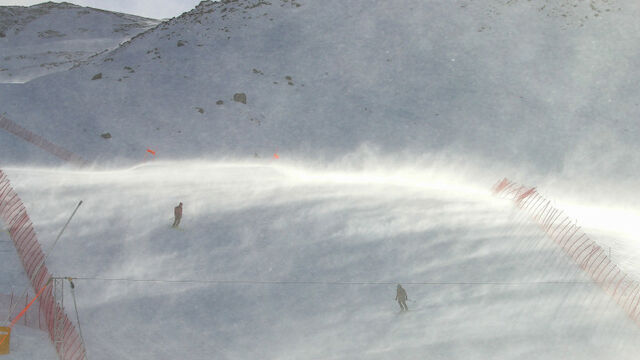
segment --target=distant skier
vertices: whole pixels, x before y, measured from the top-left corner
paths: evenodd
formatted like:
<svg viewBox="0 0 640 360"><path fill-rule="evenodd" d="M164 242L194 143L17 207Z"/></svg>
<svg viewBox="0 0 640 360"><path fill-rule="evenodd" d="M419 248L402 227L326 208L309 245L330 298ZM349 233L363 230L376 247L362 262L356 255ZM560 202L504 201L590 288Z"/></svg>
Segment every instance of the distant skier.
<svg viewBox="0 0 640 360"><path fill-rule="evenodd" d="M179 205L174 208L174 222L172 226L173 228L177 228L179 226L182 216L183 203L181 202L180 201Z"/></svg>
<svg viewBox="0 0 640 360"><path fill-rule="evenodd" d="M399 283L397 286L397 294L396 299L401 307L401 311L407 311L408 309L406 302L408 298L405 290Z"/></svg>

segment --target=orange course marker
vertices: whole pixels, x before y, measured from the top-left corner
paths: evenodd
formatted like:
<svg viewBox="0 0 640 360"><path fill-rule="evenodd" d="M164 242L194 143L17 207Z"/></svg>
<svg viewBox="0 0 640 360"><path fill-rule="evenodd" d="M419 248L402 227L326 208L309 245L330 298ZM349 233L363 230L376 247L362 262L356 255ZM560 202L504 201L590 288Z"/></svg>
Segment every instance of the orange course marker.
<svg viewBox="0 0 640 360"><path fill-rule="evenodd" d="M273 156L275 159L279 159L279 155L276 153L275 152Z"/></svg>
<svg viewBox="0 0 640 360"><path fill-rule="evenodd" d="M145 153L143 161L146 161L147 160L147 156L148 154L152 154L154 156L150 159L154 159L154 158L156 154L156 152L154 150L147 148Z"/></svg>

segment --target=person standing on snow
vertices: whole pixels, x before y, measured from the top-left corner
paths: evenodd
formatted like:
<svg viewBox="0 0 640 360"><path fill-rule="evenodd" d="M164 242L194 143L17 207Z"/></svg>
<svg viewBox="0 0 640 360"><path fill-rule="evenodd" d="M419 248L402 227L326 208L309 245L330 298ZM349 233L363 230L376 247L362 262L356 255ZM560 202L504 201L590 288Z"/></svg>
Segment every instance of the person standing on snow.
<svg viewBox="0 0 640 360"><path fill-rule="evenodd" d="M401 307L401 311L407 311L408 309L406 302L408 299L407 294L404 288L399 284L397 286L397 294L396 299Z"/></svg>
<svg viewBox="0 0 640 360"><path fill-rule="evenodd" d="M173 228L177 228L179 225L182 217L182 213L183 205L181 201L179 204L179 205L174 208L174 222L172 226Z"/></svg>

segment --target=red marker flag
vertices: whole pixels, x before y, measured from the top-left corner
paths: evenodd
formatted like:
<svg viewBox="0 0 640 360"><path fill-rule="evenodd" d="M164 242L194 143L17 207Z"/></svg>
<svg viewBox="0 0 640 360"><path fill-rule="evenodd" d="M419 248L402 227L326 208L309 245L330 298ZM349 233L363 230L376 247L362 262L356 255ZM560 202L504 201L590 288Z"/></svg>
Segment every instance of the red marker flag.
<svg viewBox="0 0 640 360"><path fill-rule="evenodd" d="M146 161L147 159L147 157L148 153L153 155L154 157L150 158L153 160L156 154L156 152L155 151L148 148L147 148L144 156L144 160L142 161Z"/></svg>
<svg viewBox="0 0 640 360"><path fill-rule="evenodd" d="M274 153L273 157L276 159L279 159L279 157L277 153Z"/></svg>

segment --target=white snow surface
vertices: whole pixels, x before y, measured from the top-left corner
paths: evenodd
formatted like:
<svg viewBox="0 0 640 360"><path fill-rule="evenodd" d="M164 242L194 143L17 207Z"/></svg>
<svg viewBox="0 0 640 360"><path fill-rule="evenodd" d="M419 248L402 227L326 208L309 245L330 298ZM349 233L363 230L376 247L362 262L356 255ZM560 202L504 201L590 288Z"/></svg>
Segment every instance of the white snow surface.
<svg viewBox="0 0 640 360"><path fill-rule="evenodd" d="M79 312L90 359L253 359L386 359L391 358L540 359L631 359L638 355L640 328L544 235L508 202L491 196L481 171L460 173L460 166L395 167L344 169L265 160L253 162L156 162L128 169L82 170L13 167L6 170L28 208L43 247L48 248L79 199L85 202L47 263L56 275L76 277ZM395 283L403 283L409 294L409 312L401 315L395 300ZM185 204L181 230L170 229L174 207L180 200ZM105 280L97 279L167 280L172 282ZM26 285L15 280L4 287Z"/></svg>
<svg viewBox="0 0 640 360"><path fill-rule="evenodd" d="M64 3L49 2L27 7L17 6L0 6L0 83L23 83L42 76L61 71L65 71L99 53L111 50L138 34L156 26L160 21L124 14L116 13Z"/></svg>
<svg viewBox="0 0 640 360"><path fill-rule="evenodd" d="M168 21L79 66L19 84L0 84L0 112L20 125L88 159L93 165L81 170L70 168L42 150L0 129L0 165L24 201L45 250L50 245L80 199L85 202L46 264L55 275L75 277L80 317L90 359L568 359L636 359L640 328L509 202L491 197L490 186L504 176L535 186L603 246L611 247L613 259L632 276L640 276L638 157L637 57L640 5L631 1L546 1L544 6L530 1L227 0L201 3L196 9ZM1 252L0 294L29 287L14 253ZM56 358L47 338L16 332L17 344L32 343L43 351L17 345L13 359ZM398 314L394 284L403 283L411 300L408 314ZM185 203L181 230L170 229L176 203ZM234 93L246 93L247 104L233 101Z"/></svg>

